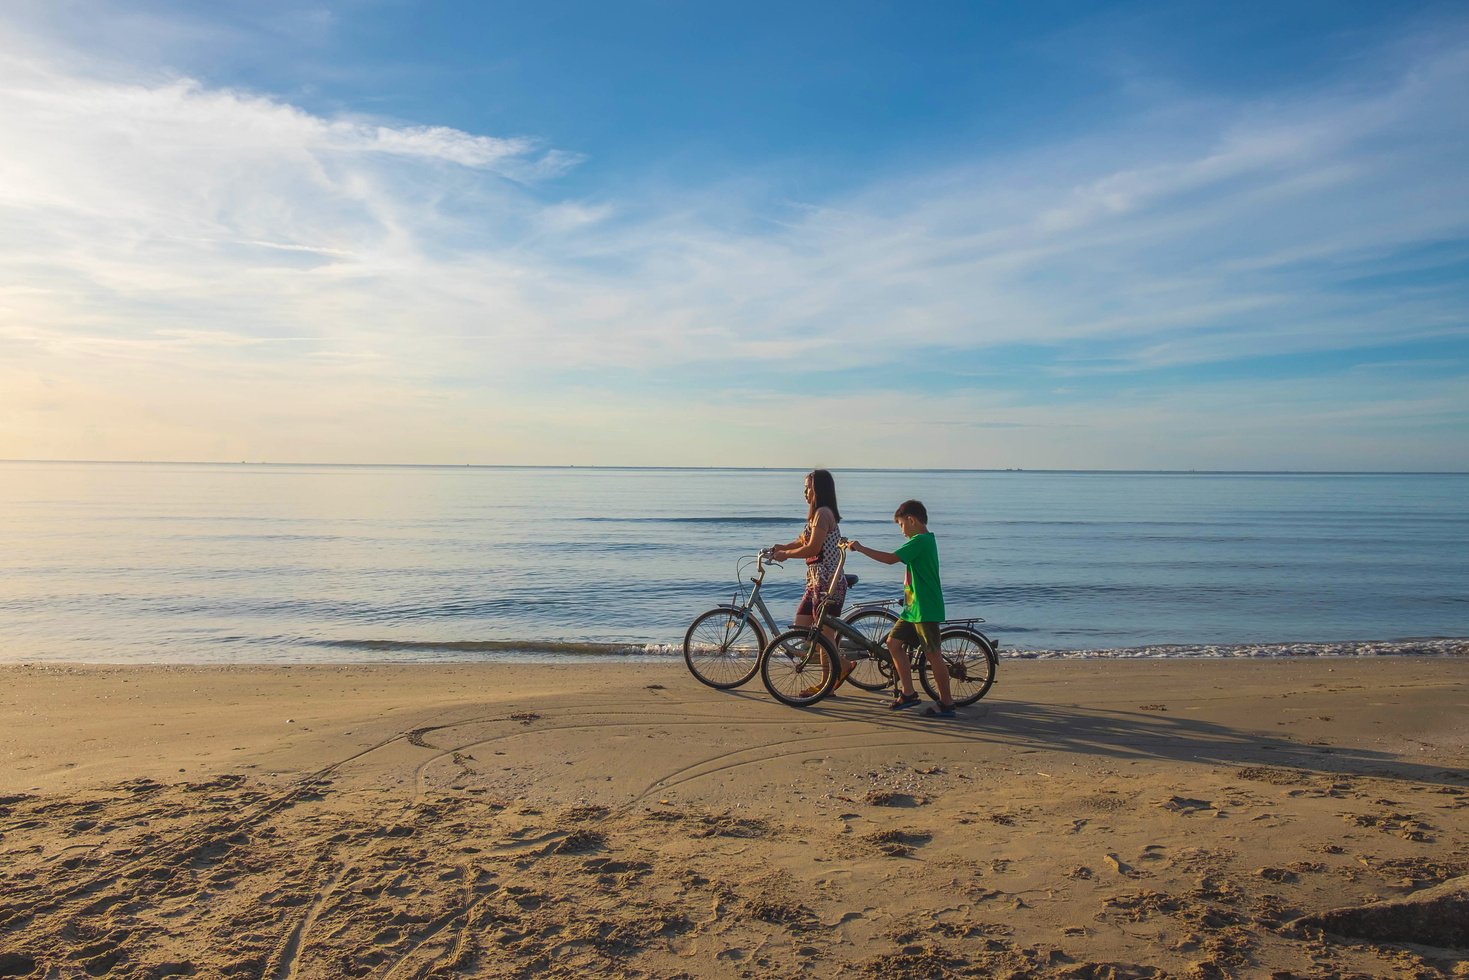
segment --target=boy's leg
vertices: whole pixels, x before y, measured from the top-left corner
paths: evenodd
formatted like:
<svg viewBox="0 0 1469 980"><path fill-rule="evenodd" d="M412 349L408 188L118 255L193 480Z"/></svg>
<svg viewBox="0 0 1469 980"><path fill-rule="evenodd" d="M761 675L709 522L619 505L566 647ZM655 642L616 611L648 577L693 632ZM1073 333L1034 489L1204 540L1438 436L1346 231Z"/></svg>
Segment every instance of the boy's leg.
<svg viewBox="0 0 1469 980"><path fill-rule="evenodd" d="M914 688L908 653L909 647L918 643L919 636L913 623L899 620L893 627L888 637L887 646L893 668L896 673L901 690L898 696L887 706L892 710L901 710L917 704L920 700Z"/></svg>
<svg viewBox="0 0 1469 980"><path fill-rule="evenodd" d="M900 638L896 635L896 629L888 636L887 647L893 667L897 675L900 684L902 696L907 697L916 695L909 665L907 649Z"/></svg>
<svg viewBox="0 0 1469 980"><path fill-rule="evenodd" d="M953 703L950 687L950 677L938 643L938 624L925 624L921 631L924 654L931 668L940 697L940 704L946 707L951 707Z"/></svg>

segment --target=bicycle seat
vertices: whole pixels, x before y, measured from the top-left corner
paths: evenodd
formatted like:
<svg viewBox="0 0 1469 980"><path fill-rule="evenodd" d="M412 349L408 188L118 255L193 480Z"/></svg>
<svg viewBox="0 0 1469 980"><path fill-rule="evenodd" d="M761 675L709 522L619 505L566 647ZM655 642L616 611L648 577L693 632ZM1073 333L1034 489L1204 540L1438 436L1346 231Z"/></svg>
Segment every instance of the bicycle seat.
<svg viewBox="0 0 1469 980"><path fill-rule="evenodd" d="M859 580L859 576L852 574L845 574L844 577L848 588L856 585Z"/></svg>

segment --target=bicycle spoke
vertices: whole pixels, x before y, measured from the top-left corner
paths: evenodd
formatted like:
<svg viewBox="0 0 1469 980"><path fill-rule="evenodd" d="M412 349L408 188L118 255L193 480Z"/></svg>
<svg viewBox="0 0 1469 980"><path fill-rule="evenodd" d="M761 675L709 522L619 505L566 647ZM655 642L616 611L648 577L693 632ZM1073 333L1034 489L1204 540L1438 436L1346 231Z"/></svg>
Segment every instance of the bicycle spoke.
<svg viewBox="0 0 1469 980"><path fill-rule="evenodd" d="M776 637L762 658L760 670L763 682L772 695L785 704L800 706L815 703L829 692L836 679L834 648L819 632L804 629L788 631Z"/></svg>
<svg viewBox="0 0 1469 980"><path fill-rule="evenodd" d="M859 646L850 638L839 633L842 657L856 662L856 666L847 681L866 690L880 690L893 684L893 672L885 650L875 656L865 647ZM851 614L845 621L860 633L873 645L882 647L897 617L890 612L880 609L865 609Z"/></svg>
<svg viewBox="0 0 1469 980"><path fill-rule="evenodd" d="M764 644L764 634L753 620L736 609L715 609L697 618L686 633L683 650L687 667L697 679L710 686L725 689L736 687L748 681L758 669L759 654Z"/></svg>
<svg viewBox="0 0 1469 980"><path fill-rule="evenodd" d="M952 628L941 633L941 652L950 677L950 690L954 703L960 706L975 703L989 691L994 679L994 652L988 641L981 634L966 628ZM932 696L937 697L937 692L931 689L930 673L926 661L922 668L921 680Z"/></svg>

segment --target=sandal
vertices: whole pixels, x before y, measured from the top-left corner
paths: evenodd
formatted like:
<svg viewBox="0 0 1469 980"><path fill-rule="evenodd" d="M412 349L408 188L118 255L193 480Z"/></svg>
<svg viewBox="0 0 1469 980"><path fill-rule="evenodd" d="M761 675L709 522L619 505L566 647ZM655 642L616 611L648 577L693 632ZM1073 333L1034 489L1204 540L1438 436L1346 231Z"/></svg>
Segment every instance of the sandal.
<svg viewBox="0 0 1469 980"><path fill-rule="evenodd" d="M842 686L856 669L857 665L857 661L845 662L833 688L833 692Z"/></svg>
<svg viewBox="0 0 1469 980"><path fill-rule="evenodd" d="M855 661L845 665L832 688L831 693L834 695L836 691L847 679L855 669L857 665ZM801 691L798 695L799 698L805 699L813 697L820 691L820 685L814 685Z"/></svg>
<svg viewBox="0 0 1469 980"><path fill-rule="evenodd" d="M923 714L928 717L951 718L956 717L955 707L951 704L946 706L941 703L937 703L924 710Z"/></svg>
<svg viewBox="0 0 1469 980"><path fill-rule="evenodd" d="M888 709L895 711L911 707L917 705L920 701L918 693L900 695L887 705Z"/></svg>

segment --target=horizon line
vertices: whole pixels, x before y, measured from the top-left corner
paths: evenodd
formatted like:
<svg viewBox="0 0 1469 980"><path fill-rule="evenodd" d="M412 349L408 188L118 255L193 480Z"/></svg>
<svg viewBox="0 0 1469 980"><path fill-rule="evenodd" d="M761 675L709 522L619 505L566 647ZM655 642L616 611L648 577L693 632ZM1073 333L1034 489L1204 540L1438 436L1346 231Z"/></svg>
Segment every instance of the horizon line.
<svg viewBox="0 0 1469 980"><path fill-rule="evenodd" d="M139 466L233 466L367 468L566 470L715 471L753 472L804 472L809 468L801 466L728 466L694 465L426 463L358 462L282 462L262 460L112 460L0 458L0 464L130 465ZM1340 470L1120 468L1116 469L1033 467L904 467L847 466L827 468L837 472L995 473L1064 473L1198 475L1406 475L1469 476L1469 470Z"/></svg>

